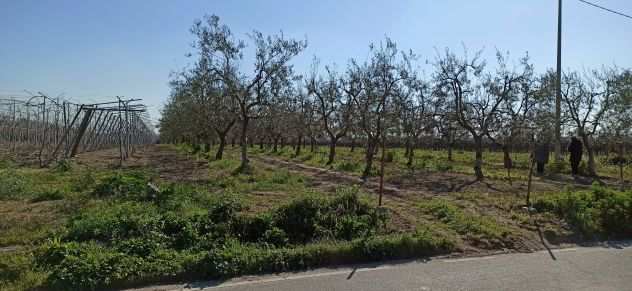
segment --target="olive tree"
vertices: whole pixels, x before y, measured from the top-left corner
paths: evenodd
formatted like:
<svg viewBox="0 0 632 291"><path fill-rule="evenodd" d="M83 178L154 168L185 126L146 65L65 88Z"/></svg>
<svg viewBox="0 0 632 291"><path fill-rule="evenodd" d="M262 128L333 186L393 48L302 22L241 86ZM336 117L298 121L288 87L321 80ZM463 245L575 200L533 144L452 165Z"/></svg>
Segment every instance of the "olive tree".
<svg viewBox="0 0 632 291"><path fill-rule="evenodd" d="M370 56L367 62L360 64L353 59L350 63L345 78L345 91L352 99L355 106L354 111L357 115L359 122L359 126L362 130L366 139L365 167L361 178L366 179L370 174L374 156L381 142L383 149L387 132L393 125L394 100L397 90L403 80L407 78L409 73L406 69L406 58L400 57L395 43L387 38L384 44L370 46Z"/></svg>
<svg viewBox="0 0 632 291"><path fill-rule="evenodd" d="M446 49L445 54L438 56L435 62L436 71L434 76L436 84L439 88L438 92L445 98L451 98L454 103L454 115L459 125L469 133L474 143L475 159L473 168L478 181L483 180L484 176L482 168L483 160L483 139L489 136L494 124L498 124L502 114L502 106L524 75L506 71L503 64L503 59L498 57L500 70L494 74L484 73L485 62L480 61L480 51L470 60L466 53L464 57L458 57L453 53Z"/></svg>
<svg viewBox="0 0 632 291"><path fill-rule="evenodd" d="M330 147L327 166L334 162L338 140L346 135L351 125L352 100L349 94L344 94L340 79L336 72L330 67L325 67L327 75L326 78L321 77L317 77L317 62L315 59L312 74L308 80L306 86L309 93L314 96L315 107L321 123L322 129L327 135L329 139L329 147Z"/></svg>
<svg viewBox="0 0 632 291"><path fill-rule="evenodd" d="M588 154L588 175L593 176L597 175L596 171L595 156L593 142L593 138L606 118L615 92L614 87L614 75L612 71L604 69L600 71L595 70L582 74L574 71L564 75L562 85L562 97L566 116L577 131L578 136L582 139L585 149Z"/></svg>
<svg viewBox="0 0 632 291"><path fill-rule="evenodd" d="M240 70L240 62L243 58L243 52L246 45L244 41L236 39L227 25L221 25L219 17L214 15L204 17L203 21L196 21L191 31L197 37L194 47L198 49L199 54L204 55L209 59L210 69L216 79L220 81L226 89L228 96L233 99L237 107L237 117L240 123L241 169L246 169L249 162L247 152L247 138L249 122L259 117L261 112L269 104L271 96L269 89L269 83L276 78L286 78L291 70L290 60L301 52L307 45L306 41L300 41L292 39L286 39L282 33L276 35L264 36L261 32L253 31L249 36L251 42L255 47L253 71L249 74Z"/></svg>

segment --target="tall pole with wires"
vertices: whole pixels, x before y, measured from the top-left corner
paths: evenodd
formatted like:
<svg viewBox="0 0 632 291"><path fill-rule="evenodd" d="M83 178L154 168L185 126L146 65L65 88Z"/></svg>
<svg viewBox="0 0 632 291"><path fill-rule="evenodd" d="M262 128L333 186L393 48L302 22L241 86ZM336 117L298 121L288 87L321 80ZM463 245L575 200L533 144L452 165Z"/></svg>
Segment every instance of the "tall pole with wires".
<svg viewBox="0 0 632 291"><path fill-rule="evenodd" d="M554 147L555 153L555 157L556 161L560 161L562 159L561 152L561 64L562 26L562 0L558 0L558 21L557 44L557 60L556 83L556 91L555 126L555 143Z"/></svg>

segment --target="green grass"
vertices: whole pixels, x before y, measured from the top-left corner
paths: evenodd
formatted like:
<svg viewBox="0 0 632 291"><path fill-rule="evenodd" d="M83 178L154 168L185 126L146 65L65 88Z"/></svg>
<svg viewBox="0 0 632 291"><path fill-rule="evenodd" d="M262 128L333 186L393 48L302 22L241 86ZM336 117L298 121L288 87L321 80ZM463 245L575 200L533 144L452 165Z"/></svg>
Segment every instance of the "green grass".
<svg viewBox="0 0 632 291"><path fill-rule="evenodd" d="M445 224L448 228L472 241L477 245L489 248L510 247L510 241L506 238L513 233L511 229L501 224L491 217L469 212L459 207L455 204L445 199L439 198L435 198L429 201L420 203L421 210L436 219L441 223Z"/></svg>
<svg viewBox="0 0 632 291"><path fill-rule="evenodd" d="M7 291L29 290L38 287L45 281L47 274L36 270L34 258L32 252L18 251L16 252L0 252L0 290Z"/></svg>
<svg viewBox="0 0 632 291"><path fill-rule="evenodd" d="M588 238L628 238L632 236L632 190L623 192L595 185L590 190L574 191L567 190L540 198L535 201L534 206L539 212L551 212L566 220L583 235Z"/></svg>
<svg viewBox="0 0 632 291"><path fill-rule="evenodd" d="M448 252L455 246L453 240L432 235L427 231L410 234L389 234L384 232L388 214L386 210L371 205L361 198L357 188L344 188L332 197L314 195L297 198L279 206L255 215L243 213L239 195L228 193L209 201L204 212L184 214L165 201L181 202L197 195L179 191L168 192L172 197L150 200L138 200L144 193L129 193L122 195L99 196L102 200L70 219L65 228L38 249L36 259L49 273L45 285L57 289L89 289L130 285L149 280L203 279L228 277L244 274L296 270L336 263L353 263L384 259L406 258ZM134 179L122 179L132 184ZM278 180L285 181L283 174ZM114 183L119 180L105 180Z"/></svg>
<svg viewBox="0 0 632 291"><path fill-rule="evenodd" d="M25 290L35 288L56 288L60 290L80 290L107 287L115 288L147 283L224 278L246 274L299 270L335 264L366 262L387 259L411 258L452 252L464 243L485 249L510 248L517 235L516 224L529 223L525 213L514 210L522 198L516 195L489 195L485 193L454 193L448 198L403 197L401 201L387 197L386 208L375 207L375 195L345 187L323 193L310 187L310 179L280 167L264 164L253 158L248 173L239 172L239 154L237 148L227 147L223 160L213 161L215 147L208 154L183 144L174 148L198 161L208 161L208 182L193 184L162 181L153 170L144 168L115 170L87 168L73 163L60 165L50 169L19 168L9 162L0 164L0 246L20 246L19 250L0 254L0 290ZM536 204L542 215L554 215L574 226L578 232L609 237L629 237L630 193L600 189L584 192L534 193ZM447 161L447 152L417 149L413 169L419 172L451 172L471 174L472 153L455 150L453 162ZM305 147L297 157L289 146L274 153L256 146L248 149L252 156L271 156L325 168L328 147L319 147L312 153ZM359 176L363 169L364 150L339 147L336 161L330 168ZM392 160L386 167L387 178L410 172L402 149L392 149ZM489 178L505 179L501 153L486 153L485 171ZM514 179L523 179L526 172L526 154L516 154ZM504 215L496 218L481 212L489 206ZM159 193L147 186L148 181L158 185ZM377 174L379 153L371 173ZM516 223L509 226L503 219L508 219Z"/></svg>
<svg viewBox="0 0 632 291"><path fill-rule="evenodd" d="M447 151L440 151L425 149L416 149L412 169L417 171L438 172L450 172L473 175L474 152L453 150L453 160L449 162ZM302 150L300 156L295 156L295 152L288 146L274 153L269 149L261 150L257 147L253 149L249 148L251 154L258 155L270 155L316 167L326 167L329 148L325 146L317 146L315 152L310 152L309 147ZM336 159L330 168L358 175L362 173L364 166L364 148L357 148L352 153L349 147L336 147ZM503 163L503 152L484 151L483 155L484 159L483 170L487 178L499 180L507 180L507 173ZM407 167L407 161L402 148L391 148L386 150L393 155L393 162L387 163L385 173L387 177L399 174L403 171L408 171L412 168ZM514 167L511 172L512 180L528 180L529 158L528 153L511 153ZM597 157L597 171L599 175L615 179L619 178L619 168L606 162L603 157ZM570 175L570 167L548 163L547 172L559 172ZM379 151L375 156L374 164L371 171L372 175L378 175L380 155ZM624 168L624 176L628 180L632 179L632 167L628 166Z"/></svg>

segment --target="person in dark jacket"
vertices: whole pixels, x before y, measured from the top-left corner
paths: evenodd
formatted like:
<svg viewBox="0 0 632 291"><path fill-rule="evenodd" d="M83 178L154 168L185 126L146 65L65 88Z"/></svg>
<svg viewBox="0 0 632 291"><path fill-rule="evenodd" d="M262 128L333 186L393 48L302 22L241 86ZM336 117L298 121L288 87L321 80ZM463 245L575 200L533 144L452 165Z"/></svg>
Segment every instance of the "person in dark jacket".
<svg viewBox="0 0 632 291"><path fill-rule="evenodd" d="M568 147L568 150L570 154L570 161L573 175L577 175L578 173L578 168L581 161L582 160L583 146L581 141L575 137L572 137L571 141Z"/></svg>
<svg viewBox="0 0 632 291"><path fill-rule="evenodd" d="M546 164L548 163L549 159L550 152L549 147L549 143L547 142L544 142L540 143L536 146L534 155L537 166L537 173L539 174L543 174L545 165Z"/></svg>

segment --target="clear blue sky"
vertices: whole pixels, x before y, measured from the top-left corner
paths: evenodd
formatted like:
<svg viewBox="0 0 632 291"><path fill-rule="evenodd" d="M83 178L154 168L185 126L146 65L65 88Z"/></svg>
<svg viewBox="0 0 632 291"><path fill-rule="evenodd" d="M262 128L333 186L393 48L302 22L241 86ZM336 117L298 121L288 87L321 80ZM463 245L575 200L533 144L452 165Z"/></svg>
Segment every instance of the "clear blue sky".
<svg viewBox="0 0 632 291"><path fill-rule="evenodd" d="M169 93L168 82L169 72L182 68L190 61L185 56L193 39L189 32L192 22L206 14L216 14L242 39L253 29L268 33L284 32L286 36L308 39L309 48L293 62L299 71L307 71L314 54L325 63L335 62L342 68L350 57L365 59L369 42L378 42L387 35L396 41L400 48L411 49L432 62L436 49L447 47L460 50L462 42L471 50L485 48L485 56L492 57L495 48L510 52L516 58L528 51L539 72L555 65L557 0L472 0L346 1L334 0L312 1L282 0L183 1L73 0L0 0L0 95L19 93L23 90L40 91L56 96L61 93L78 101L102 100L115 95L143 98L149 106L153 118L158 120L158 114ZM604 12L574 0L565 0L563 63L564 68L581 69L613 64L632 68L632 20ZM632 14L632 0L592 0L602 5Z"/></svg>

